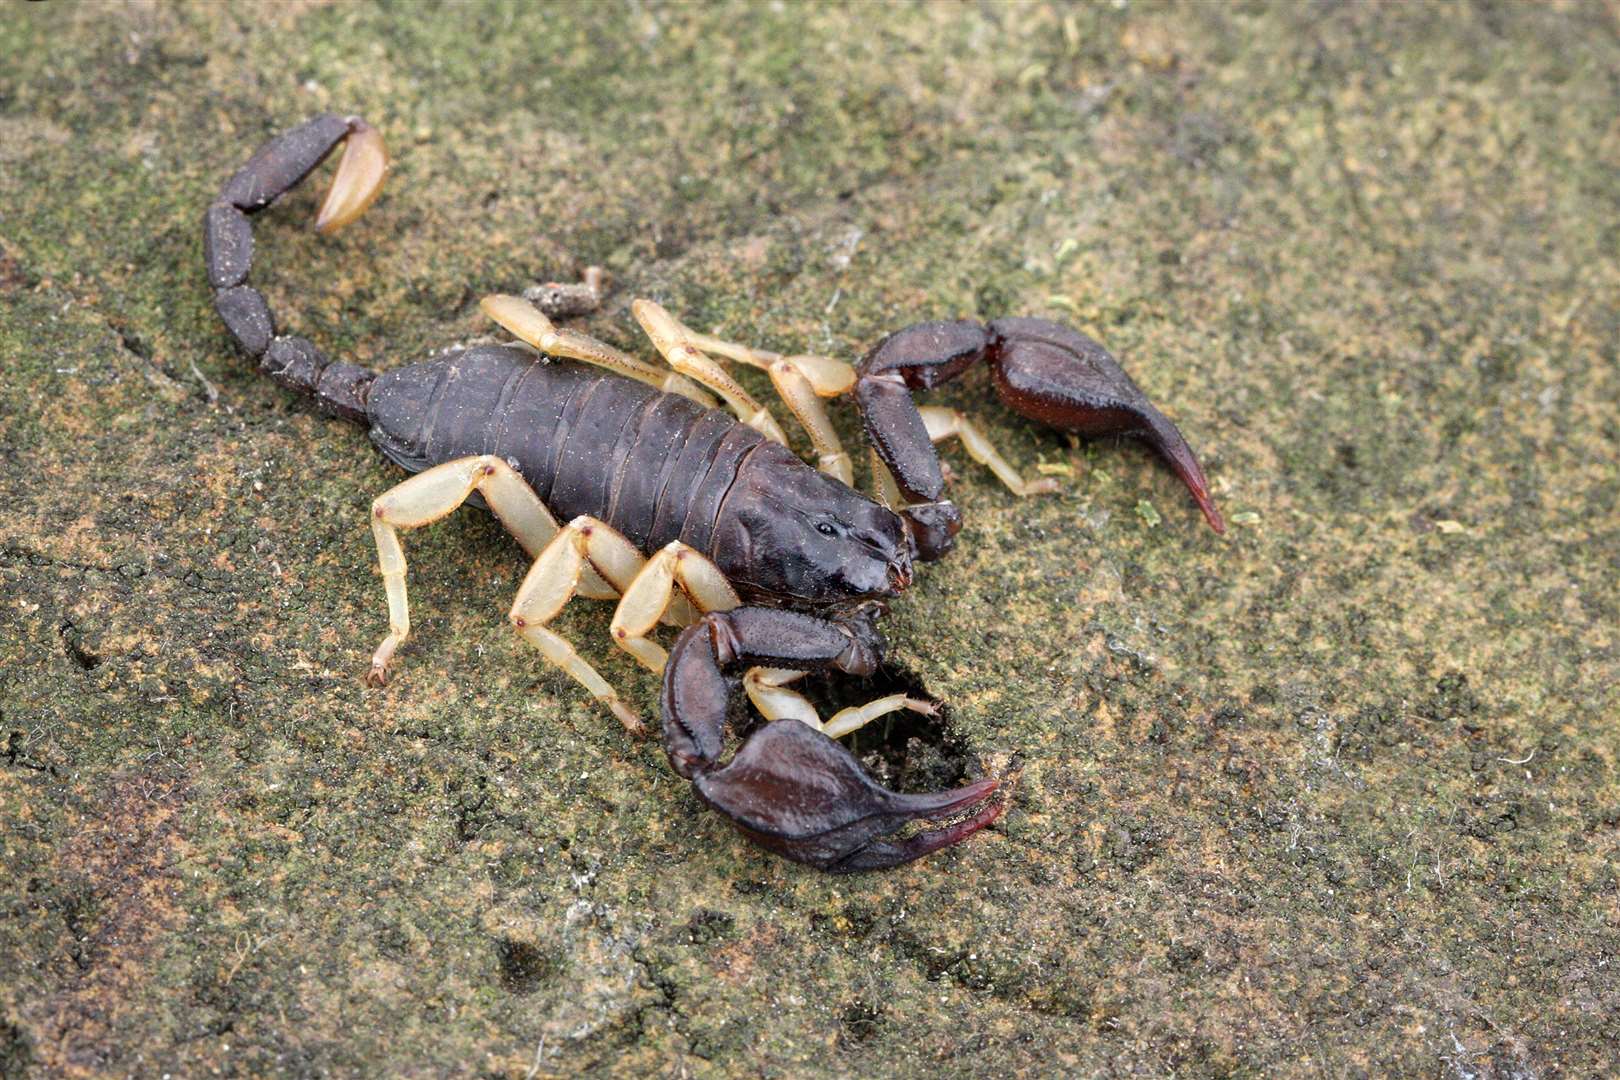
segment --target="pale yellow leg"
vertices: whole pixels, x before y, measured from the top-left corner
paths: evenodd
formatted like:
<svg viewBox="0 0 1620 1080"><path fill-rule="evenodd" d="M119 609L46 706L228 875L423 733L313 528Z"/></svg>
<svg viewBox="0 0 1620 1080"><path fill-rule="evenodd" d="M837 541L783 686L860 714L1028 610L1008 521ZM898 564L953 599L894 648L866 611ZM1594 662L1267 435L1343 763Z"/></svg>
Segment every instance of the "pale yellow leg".
<svg viewBox="0 0 1620 1080"><path fill-rule="evenodd" d="M677 372L672 372L637 358L577 331L558 327L536 306L523 298L498 294L485 297L479 306L491 319L524 342L549 355L574 359L589 363L712 407L716 402L697 385Z"/></svg>
<svg viewBox="0 0 1620 1080"><path fill-rule="evenodd" d="M832 738L838 738L851 733L877 718L904 709L935 716L937 711L931 703L899 694L889 695L865 704L841 710L824 723L814 707L803 695L787 688L789 684L803 677L806 672L788 669L756 668L746 672L743 681L745 690L757 709L768 719L796 719Z"/></svg>
<svg viewBox="0 0 1620 1080"><path fill-rule="evenodd" d="M1058 482L1049 478L1026 482L1015 468L1003 458L983 434L956 410L932 406L922 406L919 410L932 442L938 443L954 436L960 438L965 449L972 459L986 466L1016 495L1025 496L1050 493L1058 490Z"/></svg>
<svg viewBox="0 0 1620 1080"><path fill-rule="evenodd" d="M691 330L675 321L687 342L703 352L752 366L760 370L769 371L776 365L785 363L799 373L819 397L836 397L846 393L855 385L856 373L852 365L833 358L810 354L786 356L771 350L760 349Z"/></svg>
<svg viewBox="0 0 1620 1080"><path fill-rule="evenodd" d="M624 536L593 517L581 516L565 526L538 556L519 589L508 617L520 635L611 709L631 734L642 735L647 731L638 716L596 670L569 643L546 626L580 590L582 576L591 569L618 594L629 588L645 561Z"/></svg>
<svg viewBox="0 0 1620 1080"><path fill-rule="evenodd" d="M869 459L874 496L886 507L897 511L903 507L904 501L892 474L874 449L869 449Z"/></svg>
<svg viewBox="0 0 1620 1080"><path fill-rule="evenodd" d="M611 623L614 641L656 674L662 672L668 655L661 646L647 638L662 616L668 621L670 603L684 594L698 612L729 611L740 604L737 594L714 564L694 549L674 541L649 559L625 592ZM897 693L862 706L843 709L824 725L812 704L786 685L805 676L803 671L773 668L753 668L744 674L744 686L752 701L768 719L793 718L835 737L851 732L878 717L903 708L933 714L933 705Z"/></svg>
<svg viewBox="0 0 1620 1080"><path fill-rule="evenodd" d="M514 469L498 457L486 455L459 459L436 466L408 479L377 498L373 503L371 519L388 600L390 633L376 649L367 679L377 685L384 683L391 658L409 635L410 622L405 579L406 565L398 532L432 523L457 509L474 491L481 493L488 505L530 555L541 551L557 531L556 523L534 492ZM598 594L607 586L593 575L586 587Z"/></svg>
<svg viewBox="0 0 1620 1080"><path fill-rule="evenodd" d="M637 299L632 304L632 312L656 347L672 368L717 393L744 423L779 443L786 443L785 435L769 410L757 401L718 363L698 350L694 343L695 335L657 303L644 299Z"/></svg>
<svg viewBox="0 0 1620 1080"><path fill-rule="evenodd" d="M637 301L648 306L637 314L652 337L654 325L673 342L682 342L696 351L749 365L767 372L781 397L808 433L817 455L819 469L850 485L853 476L851 463L819 399L844 395L854 384L857 376L852 365L832 358L814 355L785 356L773 351L752 347L691 330L650 301ZM763 410L750 397L742 401L737 413L747 421L747 410ZM726 393L715 385L716 392Z"/></svg>
<svg viewBox="0 0 1620 1080"><path fill-rule="evenodd" d="M648 560L626 589L613 617L611 631L615 642L655 674L662 673L667 656L666 650L647 637L661 619L683 625L697 616L693 612L728 611L740 604L738 596L717 567L699 552L676 540L667 545ZM684 606L676 603L683 599L689 601Z"/></svg>
<svg viewBox="0 0 1620 1080"><path fill-rule="evenodd" d="M740 605L739 597L719 569L697 550L677 541L667 545L643 564L626 586L611 623L614 641L655 674L662 674L668 653L648 636L661 620L683 625L691 620L675 612L675 605L684 598L697 613L728 611ZM813 705L786 685L805 676L803 671L755 667L744 674L744 686L752 701L768 719L791 717L835 737L850 733L878 717L903 708L933 715L933 705L898 694L842 710L823 725ZM541 572L539 562L530 577L552 581L549 591L536 590L535 612L550 610L547 620L566 602L566 575L582 558L578 555L566 567ZM575 674L599 697L604 697L588 679L592 675L603 688L607 684L569 649L569 664L589 674ZM623 571L602 566L603 576L619 585ZM563 544L561 535L547 553Z"/></svg>
<svg viewBox="0 0 1620 1080"><path fill-rule="evenodd" d="M832 426L816 386L799 365L799 361L812 358L784 357L772 363L768 370L778 392L809 435L817 456L817 468L848 485L853 485L852 462Z"/></svg>
<svg viewBox="0 0 1620 1080"><path fill-rule="evenodd" d="M841 710L823 724L823 732L831 738L839 738L857 730L879 717L904 709L932 717L938 714L937 708L931 703L923 700L910 698L902 694L892 694L864 704Z"/></svg>

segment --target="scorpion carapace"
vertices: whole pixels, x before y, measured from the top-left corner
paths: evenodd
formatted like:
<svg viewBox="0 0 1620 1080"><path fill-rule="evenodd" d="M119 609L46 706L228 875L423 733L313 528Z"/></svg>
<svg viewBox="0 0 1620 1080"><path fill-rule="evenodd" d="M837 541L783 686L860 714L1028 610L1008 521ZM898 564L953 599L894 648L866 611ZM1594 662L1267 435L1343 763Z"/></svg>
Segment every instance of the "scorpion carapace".
<svg viewBox="0 0 1620 1080"><path fill-rule="evenodd" d="M708 802L760 846L834 872L894 866L961 840L994 821L1005 807L992 777L933 795L899 794L877 785L835 739L900 708L932 714L932 705L896 694L823 718L791 685L811 670L871 675L881 662L882 642L873 624L883 605L911 584L914 562L943 555L960 526L932 444L953 436L1019 495L1052 490L1051 481L1027 482L959 412L913 405L910 395L987 360L1005 401L1025 413L1077 432L1144 434L1176 468L1217 530L1221 525L1197 462L1173 425L1154 409L1100 346L1066 327L1034 319L921 324L886 338L856 367L823 356L784 356L692 331L652 301L636 300L631 310L670 367L654 365L551 321L590 310L600 299L604 274L589 267L583 286L547 285L534 298L489 297L483 310L526 345L476 345L381 374L327 358L305 338L279 334L263 295L247 283L254 249L249 217L298 184L340 143L346 147L316 225L327 232L357 218L379 191L388 164L379 134L358 118L323 115L270 140L228 181L205 217L205 260L217 310L235 343L277 381L313 395L326 410L369 426L371 438L391 460L416 474L374 500L371 520L388 602L390 630L373 655L369 678L380 685L410 629L401 532L437 520L470 499L489 507L534 559L508 615L517 632L639 734L646 730L636 712L549 623L574 595L619 601L610 626L614 642L663 678L661 733L670 763ZM852 391L860 401L882 503L849 487L853 470L819 399ZM811 438L820 472L791 455L771 411L752 398L715 357L762 367ZM727 703L739 677L766 722L725 755ZM668 655L650 636L660 621L685 627Z"/></svg>

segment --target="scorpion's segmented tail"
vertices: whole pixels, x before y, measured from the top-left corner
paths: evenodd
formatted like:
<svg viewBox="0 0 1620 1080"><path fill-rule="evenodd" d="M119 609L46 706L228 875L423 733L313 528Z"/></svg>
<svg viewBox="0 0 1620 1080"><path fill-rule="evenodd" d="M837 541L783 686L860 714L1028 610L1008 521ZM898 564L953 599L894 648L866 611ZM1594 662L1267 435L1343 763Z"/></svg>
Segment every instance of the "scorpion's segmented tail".
<svg viewBox="0 0 1620 1080"><path fill-rule="evenodd" d="M246 283L252 264L254 245L249 217L268 206L312 172L339 143L346 142L344 155L316 222L317 230L328 233L358 217L379 191L388 162L379 134L360 118L322 114L278 136L262 146L224 186L205 216L204 251L215 307L236 344L280 384L314 395L327 411L363 423L366 418L366 397L375 373L361 366L331 361L306 338L279 334L263 294Z"/></svg>

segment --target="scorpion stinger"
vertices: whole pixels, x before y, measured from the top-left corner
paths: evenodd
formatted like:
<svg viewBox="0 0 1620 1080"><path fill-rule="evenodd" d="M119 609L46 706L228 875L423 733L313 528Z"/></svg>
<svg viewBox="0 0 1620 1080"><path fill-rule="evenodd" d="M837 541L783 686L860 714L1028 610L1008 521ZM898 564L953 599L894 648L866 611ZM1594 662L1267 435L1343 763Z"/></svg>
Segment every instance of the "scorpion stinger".
<svg viewBox="0 0 1620 1080"><path fill-rule="evenodd" d="M774 719L748 737L728 763L721 764L727 700L732 686L726 671L754 664L780 664L800 670L834 670L857 675L871 674L879 663L880 641L867 616L839 621L773 608L741 607L725 613L712 613L682 632L671 651L663 689L663 739L671 764L680 775L692 780L700 797L759 845L791 859L835 873L896 866L955 843L996 821L1005 808L1004 800L991 800L1000 782L990 777L952 791L917 795L892 792L873 781L848 750L827 735L795 719ZM916 823L922 828L897 839L894 834Z"/></svg>
<svg viewBox="0 0 1620 1080"><path fill-rule="evenodd" d="M341 143L347 144L331 188L317 218L317 229L328 233L356 219L379 193L388 163L380 134L359 118L324 113L266 142L224 185L216 201L207 209L204 222L204 257L217 311L235 343L278 383L314 396L327 411L358 422L366 421L366 401L376 373L355 364L332 361L304 337L277 335L275 320L262 293L246 283L253 265L254 245L249 216L266 208L308 176Z"/></svg>

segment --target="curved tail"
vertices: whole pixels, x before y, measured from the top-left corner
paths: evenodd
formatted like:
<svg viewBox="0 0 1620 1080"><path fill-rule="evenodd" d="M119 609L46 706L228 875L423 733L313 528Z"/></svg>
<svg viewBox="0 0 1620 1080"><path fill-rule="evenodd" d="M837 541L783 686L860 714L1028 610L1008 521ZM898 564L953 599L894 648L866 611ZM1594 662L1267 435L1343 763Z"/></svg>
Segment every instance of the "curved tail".
<svg viewBox="0 0 1620 1080"><path fill-rule="evenodd" d="M331 361L306 338L279 334L264 295L246 283L252 264L254 245L249 216L267 207L311 173L339 143L346 143L343 157L316 222L317 230L328 233L357 218L379 193L388 162L379 133L359 118L322 114L266 142L225 184L204 217L204 258L216 308L233 340L243 352L259 361L260 368L282 385L313 395L325 410L358 422L366 421L366 397L376 373L355 364Z"/></svg>

